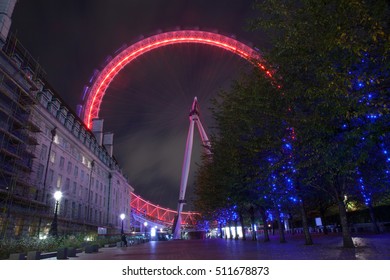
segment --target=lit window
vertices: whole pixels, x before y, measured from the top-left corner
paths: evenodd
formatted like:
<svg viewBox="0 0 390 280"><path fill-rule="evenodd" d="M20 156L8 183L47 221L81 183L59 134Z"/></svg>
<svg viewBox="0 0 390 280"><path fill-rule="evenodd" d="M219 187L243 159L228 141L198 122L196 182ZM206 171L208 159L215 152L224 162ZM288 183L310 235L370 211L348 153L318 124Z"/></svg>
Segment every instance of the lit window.
<svg viewBox="0 0 390 280"><path fill-rule="evenodd" d="M59 136L57 135L55 135L53 141L55 144L59 144L60 142Z"/></svg>
<svg viewBox="0 0 390 280"><path fill-rule="evenodd" d="M50 161L51 163L55 163L56 154L53 150L50 155Z"/></svg>
<svg viewBox="0 0 390 280"><path fill-rule="evenodd" d="M56 183L57 187L57 188L61 188L62 180L62 176L60 175L58 175L57 180L57 185Z"/></svg>

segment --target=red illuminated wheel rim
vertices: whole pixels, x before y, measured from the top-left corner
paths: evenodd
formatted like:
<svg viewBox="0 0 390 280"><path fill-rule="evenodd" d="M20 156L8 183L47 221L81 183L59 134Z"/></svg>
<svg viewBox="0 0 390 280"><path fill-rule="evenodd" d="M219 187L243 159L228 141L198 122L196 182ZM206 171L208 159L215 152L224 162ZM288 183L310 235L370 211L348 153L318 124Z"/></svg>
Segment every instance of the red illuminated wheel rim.
<svg viewBox="0 0 390 280"><path fill-rule="evenodd" d="M88 128L92 129L92 120L98 117L101 104L106 91L111 82L120 71L128 64L138 57L150 51L164 46L183 43L200 44L204 44L224 49L233 53L254 64L264 71L267 76L272 77L271 72L265 68L262 57L259 52L247 45L236 40L236 39L215 33L195 30L182 30L163 33L146 38L128 47L115 56L96 77L92 85L88 90L84 104L81 117Z"/></svg>

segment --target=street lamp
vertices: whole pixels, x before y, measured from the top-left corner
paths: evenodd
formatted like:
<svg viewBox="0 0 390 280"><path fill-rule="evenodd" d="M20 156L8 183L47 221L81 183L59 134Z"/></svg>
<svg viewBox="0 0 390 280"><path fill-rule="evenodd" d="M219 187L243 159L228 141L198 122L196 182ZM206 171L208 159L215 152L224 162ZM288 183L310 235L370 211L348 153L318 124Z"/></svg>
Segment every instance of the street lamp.
<svg viewBox="0 0 390 280"><path fill-rule="evenodd" d="M143 225L144 225L145 236L147 233L147 227L148 223L145 221Z"/></svg>
<svg viewBox="0 0 390 280"><path fill-rule="evenodd" d="M121 220L121 234L124 234L124 224L125 214L122 213L120 216Z"/></svg>
<svg viewBox="0 0 390 280"><path fill-rule="evenodd" d="M60 191L56 191L54 194L54 198L56 201L54 215L49 232L49 235L52 236L56 237L58 236L57 221L58 211L59 201L61 200L62 196L62 192Z"/></svg>

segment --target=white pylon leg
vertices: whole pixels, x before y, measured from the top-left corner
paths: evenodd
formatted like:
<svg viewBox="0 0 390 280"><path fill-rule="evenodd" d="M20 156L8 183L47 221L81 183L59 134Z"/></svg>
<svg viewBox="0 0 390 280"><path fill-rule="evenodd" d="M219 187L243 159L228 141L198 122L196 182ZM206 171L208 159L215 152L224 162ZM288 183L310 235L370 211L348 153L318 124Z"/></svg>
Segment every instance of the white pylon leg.
<svg viewBox="0 0 390 280"><path fill-rule="evenodd" d="M176 239L180 239L181 237L181 214L183 206L185 202L185 195L188 179L190 165L192 152L193 141L194 121L190 115L190 125L187 137L186 147L183 164L182 169L182 175L181 179L179 199L178 203L177 218L176 226L174 230L174 234L173 238Z"/></svg>
<svg viewBox="0 0 390 280"><path fill-rule="evenodd" d="M207 154L211 154L209 140L201 123L199 117L199 110L197 102L197 98L195 96L192 106L189 117L190 121L189 131L187 137L186 147L182 169L182 171L179 197L177 215L175 227L173 231L173 239L181 239L181 214L183 207L185 203L185 195L190 167L192 151L193 143L194 124L197 123L198 130L200 134L202 142L205 148Z"/></svg>
<svg viewBox="0 0 390 280"><path fill-rule="evenodd" d="M199 133L200 133L201 139L207 155L211 155L211 147L210 142L206 133L198 116L197 124Z"/></svg>

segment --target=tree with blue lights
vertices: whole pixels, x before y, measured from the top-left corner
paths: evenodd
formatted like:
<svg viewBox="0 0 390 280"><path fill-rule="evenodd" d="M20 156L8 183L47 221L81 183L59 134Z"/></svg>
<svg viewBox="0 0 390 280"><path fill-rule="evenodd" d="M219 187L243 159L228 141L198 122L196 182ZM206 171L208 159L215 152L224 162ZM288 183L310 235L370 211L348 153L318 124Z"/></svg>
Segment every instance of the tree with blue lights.
<svg viewBox="0 0 390 280"><path fill-rule="evenodd" d="M383 161L373 168L370 164L378 153L386 155L389 129L388 123L389 71L389 7L387 1L340 0L319 1L315 0L287 1L266 0L257 3L258 17L253 23L254 27L268 31L273 42L272 47L266 57L269 63L276 66L283 92L291 107L291 115L286 119L296 132L297 139L294 143L294 154L297 160L296 167L304 187L319 186L333 197L338 206L344 246L354 247L348 226L345 201L346 197L358 191L367 205L371 204L373 196L388 188L377 187L387 182L381 174L387 174L387 163Z"/></svg>
<svg viewBox="0 0 390 280"><path fill-rule="evenodd" d="M389 130L390 118L388 112L388 101L390 82L390 74L388 68L390 64L388 55L382 56L386 51L380 43L368 50L362 51L361 59L351 67L348 72L350 79L350 91L355 96L355 100L357 107L362 113L354 116L351 120L343 125L344 131L359 130L359 142L356 149L363 151L364 160L356 170L356 185L359 187L353 197L363 202L369 210L371 220L376 233L380 232L373 209L373 205L381 199L385 194L389 192L389 170L390 156L388 150L389 144Z"/></svg>
<svg viewBox="0 0 390 280"><path fill-rule="evenodd" d="M265 240L269 240L267 233L267 217L266 212L272 212L278 224L281 242L285 242L283 219L284 221L283 211L287 206L296 200L293 180L294 172L292 158L291 129L287 128L283 116L288 112L288 107L281 92L267 79L260 74L257 70L256 73L237 82L230 92L221 93L218 100L214 104L213 114L216 120L218 130L218 134L211 137L211 143L213 154L212 161L204 163L200 167L198 179L196 183L198 200L201 201L207 192L203 190L208 184L201 184L205 181L204 172L211 175L214 187L221 190L226 196L225 206L227 210L236 209L239 215L243 213L245 208L250 215L252 227L254 222L253 209L256 208L261 214L262 220L265 231Z"/></svg>

